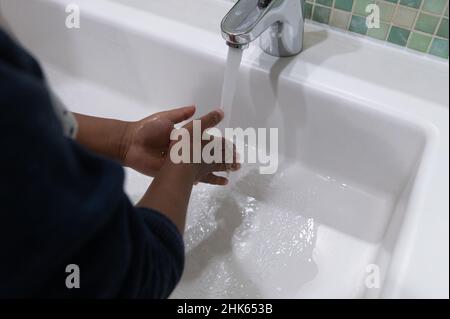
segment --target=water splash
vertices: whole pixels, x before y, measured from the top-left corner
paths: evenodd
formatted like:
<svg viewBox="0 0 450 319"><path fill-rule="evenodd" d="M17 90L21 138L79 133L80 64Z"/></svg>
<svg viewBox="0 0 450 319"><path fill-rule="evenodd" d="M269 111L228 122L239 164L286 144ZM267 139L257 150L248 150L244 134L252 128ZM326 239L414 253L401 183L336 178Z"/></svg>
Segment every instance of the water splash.
<svg viewBox="0 0 450 319"><path fill-rule="evenodd" d="M186 248L186 265L182 283L171 297L178 298L212 298L257 298L266 296L268 290L273 291L273 296L281 297L286 296L311 279L316 270L312 254L314 248L317 229L314 219L304 217L297 212L281 209L263 201L258 192L253 193L254 188L248 189L247 185L253 185L255 167L245 165L239 174L240 182L226 190L206 185L200 185L193 193L185 236ZM303 274L287 281L284 273L293 271L299 267L303 269ZM266 189L270 187L270 180L258 179L259 186ZM265 281L265 287L260 286Z"/></svg>

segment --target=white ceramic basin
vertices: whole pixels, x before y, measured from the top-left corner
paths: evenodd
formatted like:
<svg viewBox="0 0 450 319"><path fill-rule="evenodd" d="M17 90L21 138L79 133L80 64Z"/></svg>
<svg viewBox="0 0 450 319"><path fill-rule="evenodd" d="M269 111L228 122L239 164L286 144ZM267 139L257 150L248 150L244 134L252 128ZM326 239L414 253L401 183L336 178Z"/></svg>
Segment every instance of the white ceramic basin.
<svg viewBox="0 0 450 319"><path fill-rule="evenodd" d="M435 214L447 224L437 235L446 240L437 249L442 250L436 271L448 279L448 217L443 213L449 201L443 194L448 188L448 170L435 159L448 160L448 65L357 39L308 23L304 53L293 59L277 59L267 56L254 45L246 52L241 70L231 123L233 127L279 128L281 165L275 175L259 175L255 166L247 165L233 178L230 186L225 188L200 185L193 192L185 237L187 258L184 277L172 297L188 298L217 297L256 298L368 297L417 296L422 291L433 291L441 297L448 293L448 285L432 277L430 286L421 286L421 281L410 281L411 261L427 257L413 249L421 233L427 203L438 204ZM50 81L56 92L73 111L132 120L171 107L196 103L201 114L219 105L226 50L218 31L220 17L229 9L230 3L207 0L196 0L187 8L184 1L84 1L72 1L82 6L82 26L78 31L64 28L64 5L70 1L1 0L0 4L6 19L15 33L43 62ZM138 200L151 180L128 169L127 191L133 200ZM397 68L382 82L378 65L384 61L371 59L382 53L398 61ZM406 84L399 81L406 66L433 74L431 81L413 77ZM378 289L369 289L366 284L372 265L379 266L382 286ZM193 19L186 8L192 11L208 8L204 18ZM435 188L428 182L437 171L441 172ZM367 71L361 68L368 59ZM429 197L433 189L436 197Z"/></svg>

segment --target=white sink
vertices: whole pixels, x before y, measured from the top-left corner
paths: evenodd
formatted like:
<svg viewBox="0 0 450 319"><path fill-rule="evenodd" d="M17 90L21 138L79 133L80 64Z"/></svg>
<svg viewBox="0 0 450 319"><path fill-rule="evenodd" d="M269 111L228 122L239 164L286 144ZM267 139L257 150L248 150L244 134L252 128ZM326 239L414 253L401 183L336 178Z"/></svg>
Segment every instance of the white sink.
<svg viewBox="0 0 450 319"><path fill-rule="evenodd" d="M260 175L254 165L245 165L226 188L201 185L195 188L190 206L186 234L186 266L182 281L172 298L297 298L416 297L426 293L441 297L448 294L448 256L448 198L444 194L448 192L448 64L389 48L307 23L305 52L293 59L277 59L267 56L254 45L245 52L231 122L232 127L279 128L281 161L278 171L275 175ZM167 108L195 103L200 114L206 112L219 104L226 51L218 31L220 17L230 8L230 3L211 0L193 0L190 10L208 7L205 19L183 13L184 1L170 1L170 6L161 0L105 1L74 1L0 0L0 4L8 23L25 45L43 61L50 81L56 92L73 111L125 119L136 119ZM78 2L82 8L82 24L79 30L64 29L64 3ZM150 179L128 169L127 192L136 201L145 191ZM367 287L366 281L374 264L380 268L380 289ZM431 272L423 261L431 254L416 241L440 251L436 259L425 261L437 265ZM428 74L431 78L414 77L401 81L405 69ZM384 59L396 59L396 70L379 71ZM433 276L428 278L412 278L420 268L419 277ZM165 13L177 12L176 16Z"/></svg>

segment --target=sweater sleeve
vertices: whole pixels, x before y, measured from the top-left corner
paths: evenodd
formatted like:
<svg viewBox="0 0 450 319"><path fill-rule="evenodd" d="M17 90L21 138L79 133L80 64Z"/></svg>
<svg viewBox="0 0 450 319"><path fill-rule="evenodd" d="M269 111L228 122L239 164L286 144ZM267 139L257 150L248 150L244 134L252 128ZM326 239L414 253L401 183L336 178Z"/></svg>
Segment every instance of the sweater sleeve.
<svg viewBox="0 0 450 319"><path fill-rule="evenodd" d="M51 98L39 67L35 61L0 32L0 166L2 171L0 181L0 298L24 298L33 297L48 298L167 298L181 277L184 261L184 246L181 236L171 221L158 212L148 209L134 208L123 190L124 172L119 164L96 155L86 150L75 142L63 136L61 125L53 110ZM80 288L68 289L66 279L72 274L66 272L67 265L77 265L80 271Z"/></svg>

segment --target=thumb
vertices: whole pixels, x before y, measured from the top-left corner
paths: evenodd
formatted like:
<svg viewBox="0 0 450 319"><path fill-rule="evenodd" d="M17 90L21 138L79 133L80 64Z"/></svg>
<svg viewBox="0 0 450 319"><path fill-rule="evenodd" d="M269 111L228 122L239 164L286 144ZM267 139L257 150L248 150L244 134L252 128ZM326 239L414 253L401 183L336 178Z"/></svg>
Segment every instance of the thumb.
<svg viewBox="0 0 450 319"><path fill-rule="evenodd" d="M160 115L167 118L176 124L184 121L187 120L193 116L196 110L195 106L187 106L185 107L178 108L171 110L165 111L160 113Z"/></svg>

